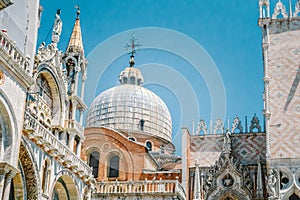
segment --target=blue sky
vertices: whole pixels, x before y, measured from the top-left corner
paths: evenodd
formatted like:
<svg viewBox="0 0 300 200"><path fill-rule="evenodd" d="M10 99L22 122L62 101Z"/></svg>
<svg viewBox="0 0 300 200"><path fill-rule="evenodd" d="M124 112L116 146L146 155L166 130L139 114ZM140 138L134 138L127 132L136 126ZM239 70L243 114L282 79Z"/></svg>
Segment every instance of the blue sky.
<svg viewBox="0 0 300 200"><path fill-rule="evenodd" d="M120 38L129 35L134 32L139 41L143 46L143 39L147 46L151 36L138 35L140 29L144 30L148 27L154 27L158 30L165 29L185 38L183 42L184 53L197 57L198 52L184 45L184 41L191 41L203 48L203 52L211 59L211 65L215 64L224 85L226 100L225 104L226 114L220 118L229 117L232 121L236 114L244 121L244 117L248 116L249 120L256 112L262 122L263 96L263 68L261 46L261 31L257 23L259 15L258 0L243 1L233 0L222 1L218 0L203 1L145 0L141 1L137 0L126 1L118 0L109 1L97 0L86 1L82 0L65 1L55 0L48 1L42 0L41 4L44 8L41 25L39 32L38 44L46 40L49 44L51 36L47 39L47 35L52 26L55 12L59 7L62 11L61 16L63 23L63 30L58 48L65 50L76 16L75 5L80 5L81 13L80 18L85 52L89 62L88 78L99 69L103 71L102 76L92 80L96 86L96 91L88 87L85 93L90 93L94 96L102 91L115 85L120 71L128 65L129 58L125 51L124 46L127 41ZM179 145L180 127L188 127L191 131L193 117L197 123L202 116L209 123L212 110L212 98L218 98L218 96L212 97L206 79L201 76L188 58L190 56L182 56L165 49L155 48L160 45L157 43L155 47L141 49L136 57L136 67L140 66L145 78L146 87L154 91L166 102L171 112L173 120L173 136ZM198 105L199 109L188 107L191 101L180 99L176 93L186 89L179 87L185 84L191 89L186 91ZM182 43L174 38L160 38L156 36L154 41L162 43L169 39L176 49ZM111 49L104 45L119 37L119 52L115 51L115 47ZM163 76L173 87L169 87L168 83L161 83L154 73L144 74L151 69ZM106 66L99 66L107 55L116 57ZM188 114L183 114L182 108L190 109ZM199 62L206 59L199 55ZM180 81L176 86L170 82ZM208 63L203 63L204 67L208 67ZM220 81L216 73L216 82ZM92 99L86 99L89 105ZM288 8L287 1L283 1Z"/></svg>

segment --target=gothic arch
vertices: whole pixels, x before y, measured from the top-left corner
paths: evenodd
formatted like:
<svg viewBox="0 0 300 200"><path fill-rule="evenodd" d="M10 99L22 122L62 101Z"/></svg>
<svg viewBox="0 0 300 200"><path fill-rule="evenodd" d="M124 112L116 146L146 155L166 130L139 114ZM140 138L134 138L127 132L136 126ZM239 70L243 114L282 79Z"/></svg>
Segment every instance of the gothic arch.
<svg viewBox="0 0 300 200"><path fill-rule="evenodd" d="M51 121L53 125L58 125L62 124L63 115L65 112L65 100L67 99L65 91L64 82L55 74L51 68L51 67L44 63L39 65L38 70L38 74L37 72L34 76L35 81L41 75L43 75L46 79L49 85L51 92L53 104L52 113L52 119Z"/></svg>
<svg viewBox="0 0 300 200"><path fill-rule="evenodd" d="M80 199L79 194L79 190L78 185L76 182L76 177L68 170L61 170L56 176L52 184L51 189L51 193L50 195L51 199L66 200L75 200Z"/></svg>
<svg viewBox="0 0 300 200"><path fill-rule="evenodd" d="M300 191L299 182L300 180L299 175L300 171L299 169L295 172L297 173L292 172L290 168L284 167L279 167L279 184L280 192L282 195L282 199L286 199L289 200L292 195L300 197Z"/></svg>
<svg viewBox="0 0 300 200"><path fill-rule="evenodd" d="M29 145L24 142L24 139L21 143L19 156L20 166L23 172L24 177L22 177L22 178L25 183L25 187L27 198L27 199L38 200L40 199L39 184L40 186L39 174L37 171L36 163L29 149L28 148Z"/></svg>
<svg viewBox="0 0 300 200"><path fill-rule="evenodd" d="M216 169L215 173L211 173L210 175L214 181L211 183L212 187L208 188L206 196L209 200L228 200L226 199L235 200L248 200L252 199L251 189L247 186L245 179L247 175L246 176L247 167L243 171L241 165L231 154L231 149L227 150L226 145L224 145L222 154L220 156L215 165L210 168ZM224 140L225 144L227 144L228 140ZM225 135L223 139L228 139Z"/></svg>

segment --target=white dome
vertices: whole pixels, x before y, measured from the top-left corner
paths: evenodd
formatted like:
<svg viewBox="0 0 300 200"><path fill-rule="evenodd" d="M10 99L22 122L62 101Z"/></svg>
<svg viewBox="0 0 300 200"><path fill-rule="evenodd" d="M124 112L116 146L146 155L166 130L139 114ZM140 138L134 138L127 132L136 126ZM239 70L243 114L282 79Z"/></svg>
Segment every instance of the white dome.
<svg viewBox="0 0 300 200"><path fill-rule="evenodd" d="M134 132L153 136L157 136L171 142L172 136L172 123L170 114L166 104L162 101L160 97L155 94L151 91L137 84L137 82L134 84L122 84L109 89L98 95L91 105L87 115L86 123L86 127L98 127L102 126L127 132L127 133ZM134 77L142 77L141 73L140 75Z"/></svg>

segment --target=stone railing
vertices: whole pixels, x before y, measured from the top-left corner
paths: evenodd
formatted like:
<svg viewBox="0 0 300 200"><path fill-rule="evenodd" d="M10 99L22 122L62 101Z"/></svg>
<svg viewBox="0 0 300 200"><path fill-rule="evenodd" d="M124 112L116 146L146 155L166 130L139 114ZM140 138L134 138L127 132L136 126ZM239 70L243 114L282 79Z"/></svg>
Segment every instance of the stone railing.
<svg viewBox="0 0 300 200"><path fill-rule="evenodd" d="M36 144L41 147L60 163L64 166L69 169L85 182L92 182L93 180L92 172L92 168L90 167L75 154L62 142L51 133L51 131L46 128L40 123L32 115L25 111L25 118L23 128L24 132L26 133L28 138Z"/></svg>
<svg viewBox="0 0 300 200"><path fill-rule="evenodd" d="M97 196L105 195L109 195L108 194L117 196L119 195L123 195L127 196L128 195L132 196L137 195L142 195L147 196L147 195L168 196L173 196L171 197L177 196L178 199L185 200L186 196L183 188L179 182L178 180L162 180L150 181L146 180L144 181L113 181L115 182L108 181L104 181L96 183L95 186Z"/></svg>
<svg viewBox="0 0 300 200"><path fill-rule="evenodd" d="M29 61L23 53L16 47L15 42L8 37L7 34L1 31L0 32L0 47L1 55L9 62L10 62L15 69L17 71L22 74L26 74L24 75L27 76L31 77L30 66Z"/></svg>

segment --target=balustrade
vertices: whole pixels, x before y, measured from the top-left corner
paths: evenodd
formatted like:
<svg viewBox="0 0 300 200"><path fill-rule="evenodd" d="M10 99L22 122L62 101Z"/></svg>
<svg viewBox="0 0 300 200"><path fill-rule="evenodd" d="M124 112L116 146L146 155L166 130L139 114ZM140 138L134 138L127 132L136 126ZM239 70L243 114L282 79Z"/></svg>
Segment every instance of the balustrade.
<svg viewBox="0 0 300 200"><path fill-rule="evenodd" d="M86 181L90 181L93 179L92 173L92 169L74 153L61 141L54 135L36 119L29 113L25 111L25 117L23 129L27 134L29 139L30 139L38 145L42 147L53 157L59 162L67 168L73 171L78 177L83 179Z"/></svg>

